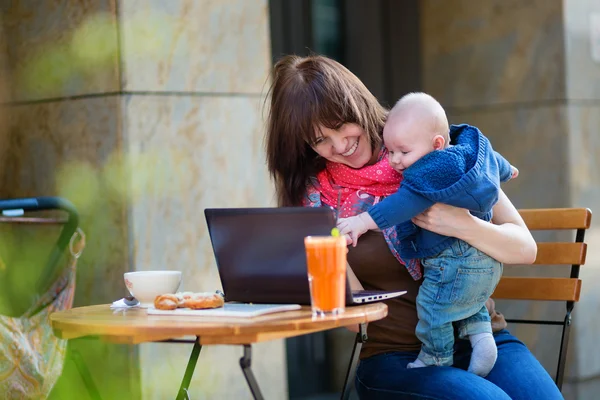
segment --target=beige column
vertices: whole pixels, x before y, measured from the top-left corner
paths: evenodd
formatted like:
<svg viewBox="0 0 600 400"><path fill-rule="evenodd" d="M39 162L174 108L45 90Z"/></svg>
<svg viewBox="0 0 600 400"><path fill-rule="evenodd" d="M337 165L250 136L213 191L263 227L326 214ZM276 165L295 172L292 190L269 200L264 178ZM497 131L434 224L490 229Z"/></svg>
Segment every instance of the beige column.
<svg viewBox="0 0 600 400"><path fill-rule="evenodd" d="M134 267L139 270L165 268L183 270L184 290L213 291L221 288L203 213L204 207L270 206L273 195L265 166L262 141L264 132L262 110L270 62L268 7L267 0L186 1L140 0L119 2L119 24L121 33L123 98L123 135L133 164L131 179L133 189L130 206L130 222ZM239 368L240 347L220 346L203 348L191 387L191 398L249 398L250 394ZM192 346L156 344L141 345L140 358L143 399L162 399L176 394ZM287 391L284 347L283 342L268 342L255 346L253 368L266 398L285 398Z"/></svg>
<svg viewBox="0 0 600 400"><path fill-rule="evenodd" d="M519 178L506 184L503 188L518 208L586 206L594 210L599 198L598 161L598 111L600 64L592 59L590 16L600 11L598 1L539 0L523 2L493 0L479 1L476 6L469 0L436 1L426 0L421 3L424 89L439 99L446 108L452 123L468 123L478 126L490 139L494 147L521 171ZM564 391L566 398L596 398L600 369L600 352L592 351L600 326L590 315L597 309L600 298L595 293L600 256L593 249L600 244L600 237L593 228L587 236L589 253L586 267L582 270L583 286L582 301L576 305ZM525 342L554 377L561 334L558 328L511 325L509 329ZM498 303L499 310L511 317L558 319L564 318L564 304L502 301ZM544 274L549 267L529 267L525 270L508 267L506 274ZM550 235L537 234L537 239L549 239ZM563 271L568 275L566 270L553 267L553 272Z"/></svg>
<svg viewBox="0 0 600 400"><path fill-rule="evenodd" d="M79 266L76 305L106 303L125 295L122 273L129 270L171 269L184 271L184 290L211 291L221 288L203 215L204 207L272 206L272 189L266 172L263 150L263 104L270 62L268 7L267 0L98 0L86 1L58 0L39 2L3 2L0 8L6 45L3 54L12 83L7 140L12 155L5 160L0 178L2 197L61 195L71 199L81 212L81 225L88 235L88 245ZM192 346L157 344L138 346L115 346L92 341L74 342L72 347L81 352L104 398L131 398L160 399L173 397L179 386ZM190 390L192 398L249 398L249 392L238 366L240 347L204 347ZM256 346L253 368L267 398L285 398L287 394L284 342L271 342ZM68 361L53 397L86 396L83 384L73 363Z"/></svg>

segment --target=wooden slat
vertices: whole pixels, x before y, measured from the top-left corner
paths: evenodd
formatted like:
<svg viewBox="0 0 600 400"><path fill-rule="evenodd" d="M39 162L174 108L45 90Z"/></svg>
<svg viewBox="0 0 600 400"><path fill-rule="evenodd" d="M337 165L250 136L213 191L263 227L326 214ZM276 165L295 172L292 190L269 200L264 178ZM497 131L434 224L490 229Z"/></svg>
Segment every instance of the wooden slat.
<svg viewBox="0 0 600 400"><path fill-rule="evenodd" d="M521 209L519 212L530 230L553 230L576 229L587 229L590 227L592 214L590 209L584 208L553 208L551 209Z"/></svg>
<svg viewBox="0 0 600 400"><path fill-rule="evenodd" d="M499 283L492 297L496 299L538 300L551 301L579 301L581 286L581 280L572 278L541 278L519 277L503 277Z"/></svg>
<svg viewBox="0 0 600 400"><path fill-rule="evenodd" d="M539 242L537 244L537 256L534 264L541 265L571 265L573 264L584 265L586 260L587 247L587 243L581 243Z"/></svg>

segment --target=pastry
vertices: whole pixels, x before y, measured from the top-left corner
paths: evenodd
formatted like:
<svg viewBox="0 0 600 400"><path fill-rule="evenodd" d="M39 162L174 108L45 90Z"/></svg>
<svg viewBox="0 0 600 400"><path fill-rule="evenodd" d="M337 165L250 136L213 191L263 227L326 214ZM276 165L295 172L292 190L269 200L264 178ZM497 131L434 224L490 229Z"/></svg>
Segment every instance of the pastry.
<svg viewBox="0 0 600 400"><path fill-rule="evenodd" d="M203 309L218 308L224 306L224 296L218 293L208 292L200 292L196 293L192 292L179 292L175 294L166 294L160 295L155 298L154 305L156 309L165 310L174 310L178 308Z"/></svg>
<svg viewBox="0 0 600 400"><path fill-rule="evenodd" d="M193 309L201 309L218 308L224 306L224 300L222 296L216 293L208 292L202 293L194 293L189 296L183 296L183 307Z"/></svg>
<svg viewBox="0 0 600 400"><path fill-rule="evenodd" d="M184 301L189 298L190 298L195 294L192 292L179 292L174 295L178 298L178 307L180 308L185 307L184 305Z"/></svg>
<svg viewBox="0 0 600 400"><path fill-rule="evenodd" d="M155 309L166 310L173 310L179 307L180 300L176 295L172 294L163 294L165 295L160 295L155 298L154 305Z"/></svg>

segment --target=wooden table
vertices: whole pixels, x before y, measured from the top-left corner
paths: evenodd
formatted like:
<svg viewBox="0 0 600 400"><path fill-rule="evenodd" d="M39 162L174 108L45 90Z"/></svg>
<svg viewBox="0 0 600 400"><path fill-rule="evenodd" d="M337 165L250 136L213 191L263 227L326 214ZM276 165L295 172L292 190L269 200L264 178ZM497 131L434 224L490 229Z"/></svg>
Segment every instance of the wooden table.
<svg viewBox="0 0 600 400"><path fill-rule="evenodd" d="M313 318L309 307L304 307L300 310L271 314L253 318L237 318L148 315L145 309L138 308L120 309L110 309L109 304L75 308L54 313L50 317L52 327L56 336L65 339L93 336L111 342L137 344L147 342L172 342L195 343L176 399L187 399L187 392L202 345L214 345L218 344L239 345L244 346L244 353L239 362L254 399L262 399L262 395L251 369L251 344L269 340L288 338L346 326L359 325L360 329L351 359L342 396L344 399L349 396L349 384L355 372L362 343L366 340L366 323L384 318L387 314L387 306L381 302L348 307L343 314L335 317ZM195 340L185 340L184 336L196 336Z"/></svg>

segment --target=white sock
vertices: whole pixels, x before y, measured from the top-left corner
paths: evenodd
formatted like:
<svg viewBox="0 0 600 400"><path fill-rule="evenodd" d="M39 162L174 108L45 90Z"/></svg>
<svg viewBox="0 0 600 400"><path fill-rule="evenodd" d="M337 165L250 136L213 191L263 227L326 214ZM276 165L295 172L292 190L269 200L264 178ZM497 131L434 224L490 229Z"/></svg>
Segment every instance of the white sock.
<svg viewBox="0 0 600 400"><path fill-rule="evenodd" d="M472 348L472 353L469 368L468 366L468 371L482 377L487 376L492 369L497 359L497 349L495 341L491 333L482 333L469 336L469 338Z"/></svg>
<svg viewBox="0 0 600 400"><path fill-rule="evenodd" d="M417 358L414 362L408 364L407 367L408 368L417 368L426 367L427 365L423 363L420 359Z"/></svg>

